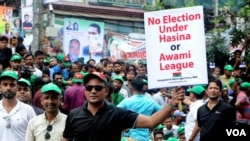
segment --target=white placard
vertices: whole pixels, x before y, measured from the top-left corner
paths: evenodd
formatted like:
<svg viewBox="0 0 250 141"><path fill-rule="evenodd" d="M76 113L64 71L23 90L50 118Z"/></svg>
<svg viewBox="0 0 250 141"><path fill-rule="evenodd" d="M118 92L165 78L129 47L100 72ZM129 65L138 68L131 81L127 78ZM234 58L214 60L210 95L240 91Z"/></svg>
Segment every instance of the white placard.
<svg viewBox="0 0 250 141"><path fill-rule="evenodd" d="M146 43L148 78L148 85L150 89L154 88L168 87L179 86L201 84L208 84L206 59L205 36L204 26L203 7L201 6L191 7L150 12L145 12L144 17Z"/></svg>

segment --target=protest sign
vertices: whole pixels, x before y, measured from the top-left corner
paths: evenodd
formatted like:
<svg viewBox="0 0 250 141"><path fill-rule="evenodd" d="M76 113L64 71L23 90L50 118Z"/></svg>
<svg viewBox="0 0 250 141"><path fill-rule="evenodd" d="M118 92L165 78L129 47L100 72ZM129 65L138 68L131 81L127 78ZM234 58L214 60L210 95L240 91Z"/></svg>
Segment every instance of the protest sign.
<svg viewBox="0 0 250 141"><path fill-rule="evenodd" d="M156 88L188 85L203 84L207 84L208 79L207 76L206 50L205 45L205 34L204 27L203 6L196 6L194 7L165 10L160 11L148 12L144 13L145 34L146 38L146 52L148 75L149 88Z"/></svg>

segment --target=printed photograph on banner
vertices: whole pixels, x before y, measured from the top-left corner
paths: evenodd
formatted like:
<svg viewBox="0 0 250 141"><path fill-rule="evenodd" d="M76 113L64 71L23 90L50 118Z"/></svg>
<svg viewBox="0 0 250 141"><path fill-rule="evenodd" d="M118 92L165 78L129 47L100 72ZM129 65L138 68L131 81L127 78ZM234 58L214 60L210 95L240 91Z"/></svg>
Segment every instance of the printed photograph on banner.
<svg viewBox="0 0 250 141"><path fill-rule="evenodd" d="M17 36L15 37L20 36L22 28L22 19L19 17L13 17L12 19L11 26L11 30L12 36Z"/></svg>
<svg viewBox="0 0 250 141"><path fill-rule="evenodd" d="M97 62L103 58L103 51L104 31L104 23L102 22L91 21L67 18L68 19L64 19L64 42L63 40L64 46L64 51L69 57L72 63L73 62L80 60L80 58L84 58L85 62L89 60L90 59L95 59Z"/></svg>
<svg viewBox="0 0 250 141"><path fill-rule="evenodd" d="M33 24L33 8L31 7L23 7L22 10L22 29L25 30L32 30Z"/></svg>
<svg viewBox="0 0 250 141"><path fill-rule="evenodd" d="M109 32L107 36L108 36L108 55L111 61L112 59L113 61L120 60L135 60L144 59L146 58L145 41L144 35L137 33L132 33L128 35L118 34L120 33Z"/></svg>
<svg viewBox="0 0 250 141"><path fill-rule="evenodd" d="M9 38L10 40L11 36L11 27L12 17L12 13L13 11L11 7L1 6L0 7L0 13L3 13L0 15L1 17L0 28L0 32L2 36L5 36Z"/></svg>
<svg viewBox="0 0 250 141"><path fill-rule="evenodd" d="M164 10L160 11L146 12L144 14L145 31L146 43L146 53L149 84L148 85L150 89L155 88L179 86L201 84L208 84L207 71L206 52L204 23L203 10L203 6L196 6L194 7L183 8Z"/></svg>

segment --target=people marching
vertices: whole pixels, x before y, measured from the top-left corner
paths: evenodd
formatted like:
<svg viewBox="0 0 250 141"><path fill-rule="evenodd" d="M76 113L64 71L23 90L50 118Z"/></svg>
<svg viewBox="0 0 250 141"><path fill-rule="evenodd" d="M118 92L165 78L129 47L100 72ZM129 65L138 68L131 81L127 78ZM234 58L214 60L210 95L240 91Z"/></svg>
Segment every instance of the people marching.
<svg viewBox="0 0 250 141"><path fill-rule="evenodd" d="M16 53L12 52L6 45L6 37L2 36L0 39L0 93L0 141L80 141L84 140L89 141L102 141L100 140L121 141L221 141L225 135L225 129L230 127L241 126L241 127L250 126L250 82L248 76L237 74L235 63L225 65L223 73L218 66L209 72L209 82L205 84L189 85L191 86L161 87L154 89L147 88L149 83L146 63L125 62L122 60L114 61L107 58L102 59L100 63L99 60L89 59L84 62L80 59L70 60L67 54L58 53L57 55L51 56L42 50L38 50L33 54L27 50L21 51L17 45ZM182 102L182 107L177 105Z"/></svg>

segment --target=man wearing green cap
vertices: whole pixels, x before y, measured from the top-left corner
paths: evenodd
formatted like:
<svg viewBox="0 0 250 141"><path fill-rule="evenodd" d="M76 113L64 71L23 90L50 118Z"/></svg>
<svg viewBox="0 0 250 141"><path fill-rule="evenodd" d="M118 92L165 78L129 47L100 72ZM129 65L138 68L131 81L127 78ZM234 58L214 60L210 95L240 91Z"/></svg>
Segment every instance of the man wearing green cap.
<svg viewBox="0 0 250 141"><path fill-rule="evenodd" d="M124 79L123 81L123 78L120 76L115 76L113 77L113 81L112 85L113 83L113 89L114 87L113 93L111 95L112 99L112 103L115 105L118 105L125 97L120 91L122 87Z"/></svg>
<svg viewBox="0 0 250 141"><path fill-rule="evenodd" d="M70 87L65 90L64 94L64 98L63 107L66 112L70 112L70 110L71 110L78 107L82 106L85 101L86 101L85 92L85 88L83 86L83 77L81 73L80 72L76 72L73 77L72 82L73 82L73 86Z"/></svg>
<svg viewBox="0 0 250 141"><path fill-rule="evenodd" d="M67 116L63 114L59 111L59 107L62 101L62 92L60 88L58 86L53 83L49 83L44 85L41 89L41 103L43 106L45 110L44 114L38 116L32 119L28 124L27 133L26 131L25 141L43 141L47 140L60 141L62 137L62 133L64 129Z"/></svg>
<svg viewBox="0 0 250 141"><path fill-rule="evenodd" d="M192 87L190 91L189 98L192 103L189 106L189 110L190 110L188 114L187 113L185 128L185 137L188 139L190 139L190 136L195 136L191 138L194 140L192 141L199 141L199 137L200 137L199 133L196 135L192 135L193 131L195 127L195 123L197 119L197 112L199 107L205 103L204 99L203 101L203 97L205 94L205 90L203 86L199 85L196 85Z"/></svg>
<svg viewBox="0 0 250 141"><path fill-rule="evenodd" d="M10 60L10 70L15 71L18 73L18 72L20 69L21 59L22 59L20 55L16 54L13 54Z"/></svg>
<svg viewBox="0 0 250 141"><path fill-rule="evenodd" d="M33 109L30 105L25 104L16 99L17 85L17 81L18 77L16 73L14 71L6 70L1 73L0 78L0 84L1 90L3 97L2 101L0 101L0 132L0 140L3 141L15 141L13 140L23 141L25 136L26 131L29 120L36 116L36 115Z"/></svg>
<svg viewBox="0 0 250 141"><path fill-rule="evenodd" d="M22 78L18 80L18 89L16 95L17 99L24 103L29 104L27 105L31 105L34 110L37 116L38 115L39 115L43 113L44 111L41 109L37 107L32 104L32 93L31 86L32 88L30 81L27 80L23 78Z"/></svg>
<svg viewBox="0 0 250 141"><path fill-rule="evenodd" d="M219 77L219 78L222 82L224 86L225 85L229 88L230 88L229 85L229 80L234 77L232 77L232 71L235 69L230 65L225 65L224 68L224 74Z"/></svg>
<svg viewBox="0 0 250 141"><path fill-rule="evenodd" d="M102 141L100 140L109 141L120 141L123 130L129 128L153 128L162 123L167 116L171 114L172 110L173 110L177 107L178 103L184 99L184 89L181 87L176 87L173 92L171 101L164 107L159 111L155 113L151 116L147 116L123 109L107 103L105 99L108 93L108 89L106 86L106 80L104 75L97 72L89 73L84 77L85 93L87 100L82 107L71 110L67 118L66 123L65 129L63 133L63 139L60 141L80 141L84 140L93 141Z"/></svg>

